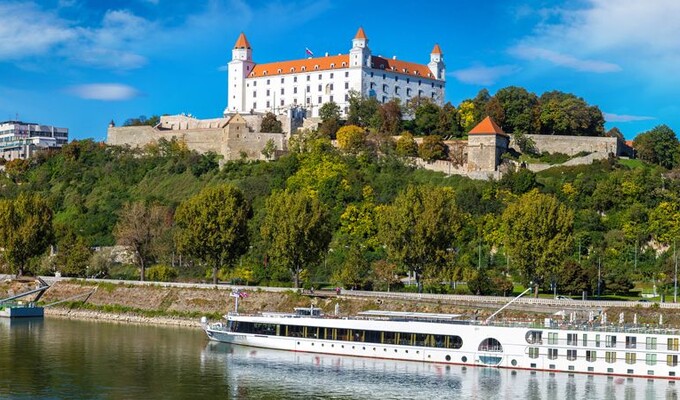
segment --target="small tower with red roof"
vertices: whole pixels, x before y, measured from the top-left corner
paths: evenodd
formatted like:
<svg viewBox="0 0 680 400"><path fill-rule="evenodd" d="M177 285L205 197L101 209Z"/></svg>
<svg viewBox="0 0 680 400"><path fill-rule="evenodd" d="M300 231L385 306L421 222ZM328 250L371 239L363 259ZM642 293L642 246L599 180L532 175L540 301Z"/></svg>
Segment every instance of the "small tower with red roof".
<svg viewBox="0 0 680 400"><path fill-rule="evenodd" d="M439 80L445 80L445 65L443 59L443 53L439 45L440 44L435 44L433 49L430 55L430 63L427 64L434 77Z"/></svg>
<svg viewBox="0 0 680 400"><path fill-rule="evenodd" d="M232 59L228 64L228 92L227 107L224 112L225 115L247 110L246 105L245 81L255 65L252 59L252 48L243 31L238 37L232 50Z"/></svg>
<svg viewBox="0 0 680 400"><path fill-rule="evenodd" d="M497 171L500 164L502 154L508 151L510 137L489 117L486 117L468 133L468 172L492 172Z"/></svg>

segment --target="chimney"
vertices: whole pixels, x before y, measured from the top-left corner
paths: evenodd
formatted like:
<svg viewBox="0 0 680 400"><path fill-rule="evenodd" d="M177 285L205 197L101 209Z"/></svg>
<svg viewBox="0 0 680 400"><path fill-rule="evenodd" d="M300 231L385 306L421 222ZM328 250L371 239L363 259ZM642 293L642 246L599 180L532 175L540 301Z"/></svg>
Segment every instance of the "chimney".
<svg viewBox="0 0 680 400"><path fill-rule="evenodd" d="M394 60L398 59L397 58L397 56L395 55L391 58Z"/></svg>

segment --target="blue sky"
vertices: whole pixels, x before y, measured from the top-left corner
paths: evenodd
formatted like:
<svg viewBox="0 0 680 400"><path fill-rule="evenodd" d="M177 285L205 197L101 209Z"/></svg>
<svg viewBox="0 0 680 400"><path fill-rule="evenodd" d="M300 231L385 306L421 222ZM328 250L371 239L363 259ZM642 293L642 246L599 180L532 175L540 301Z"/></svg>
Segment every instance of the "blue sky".
<svg viewBox="0 0 680 400"><path fill-rule="evenodd" d="M200 118L219 117L227 101L225 64L230 60L232 46L241 30L247 33L256 63L303 58L308 47L317 55L347 53L358 26L364 26L373 53L426 64L434 43L441 44L447 69L446 99L456 105L486 87L491 93L514 84L539 94L552 89L571 92L600 107L607 119L607 129L616 126L629 138L663 123L680 133L680 0L596 0L566 1L514 0L412 2L399 0L388 2L305 0L257 1L223 0L132 0L111 2L91 0L0 0L0 121L13 118L69 128L73 139L91 138L105 140L107 123L112 119L118 123L140 115L190 113Z"/></svg>

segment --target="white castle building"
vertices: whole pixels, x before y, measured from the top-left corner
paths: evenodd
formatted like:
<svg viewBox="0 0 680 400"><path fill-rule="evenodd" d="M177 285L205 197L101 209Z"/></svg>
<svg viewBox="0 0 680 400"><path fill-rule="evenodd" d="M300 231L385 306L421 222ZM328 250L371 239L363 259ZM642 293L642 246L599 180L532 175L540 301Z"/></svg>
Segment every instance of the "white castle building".
<svg viewBox="0 0 680 400"><path fill-rule="evenodd" d="M24 159L31 157L36 151L40 150L61 148L68 143L68 129L45 125L15 121L5 121L0 123L0 156L6 160L11 160L19 158Z"/></svg>
<svg viewBox="0 0 680 400"><path fill-rule="evenodd" d="M445 86L445 68L442 51L436 43L430 55L430 62L426 65L372 55L364 30L359 28L353 40L349 54L344 54L259 64L253 61L251 46L243 32L238 38L232 51L232 59L228 65L228 104L224 114L274 112L275 114L286 113L292 110L306 110L306 117L316 117L320 106L328 102L334 102L339 105L343 113L347 112L350 91L354 91L365 97L374 97L383 104L397 97L404 104L410 99L416 97L428 97L443 106Z"/></svg>

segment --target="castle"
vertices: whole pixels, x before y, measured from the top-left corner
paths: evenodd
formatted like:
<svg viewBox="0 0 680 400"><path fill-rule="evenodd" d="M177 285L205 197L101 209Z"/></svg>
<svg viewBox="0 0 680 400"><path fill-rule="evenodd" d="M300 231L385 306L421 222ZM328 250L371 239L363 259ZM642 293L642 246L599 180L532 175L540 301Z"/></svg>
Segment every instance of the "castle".
<svg viewBox="0 0 680 400"><path fill-rule="evenodd" d="M383 104L393 99L399 99L403 105L413 97L428 97L441 106L445 97L445 67L440 46L435 44L430 54L430 62L426 65L372 55L364 29L360 27L352 41L352 47L347 54L343 54L261 64L254 63L252 55L252 48L244 33L240 34L232 50L232 59L228 65L228 104L223 114L272 112L276 114L284 114L292 110L300 110L308 117L317 117L319 109L324 103L333 102L339 105L342 112L347 114L350 91L354 91L364 97L374 97Z"/></svg>

